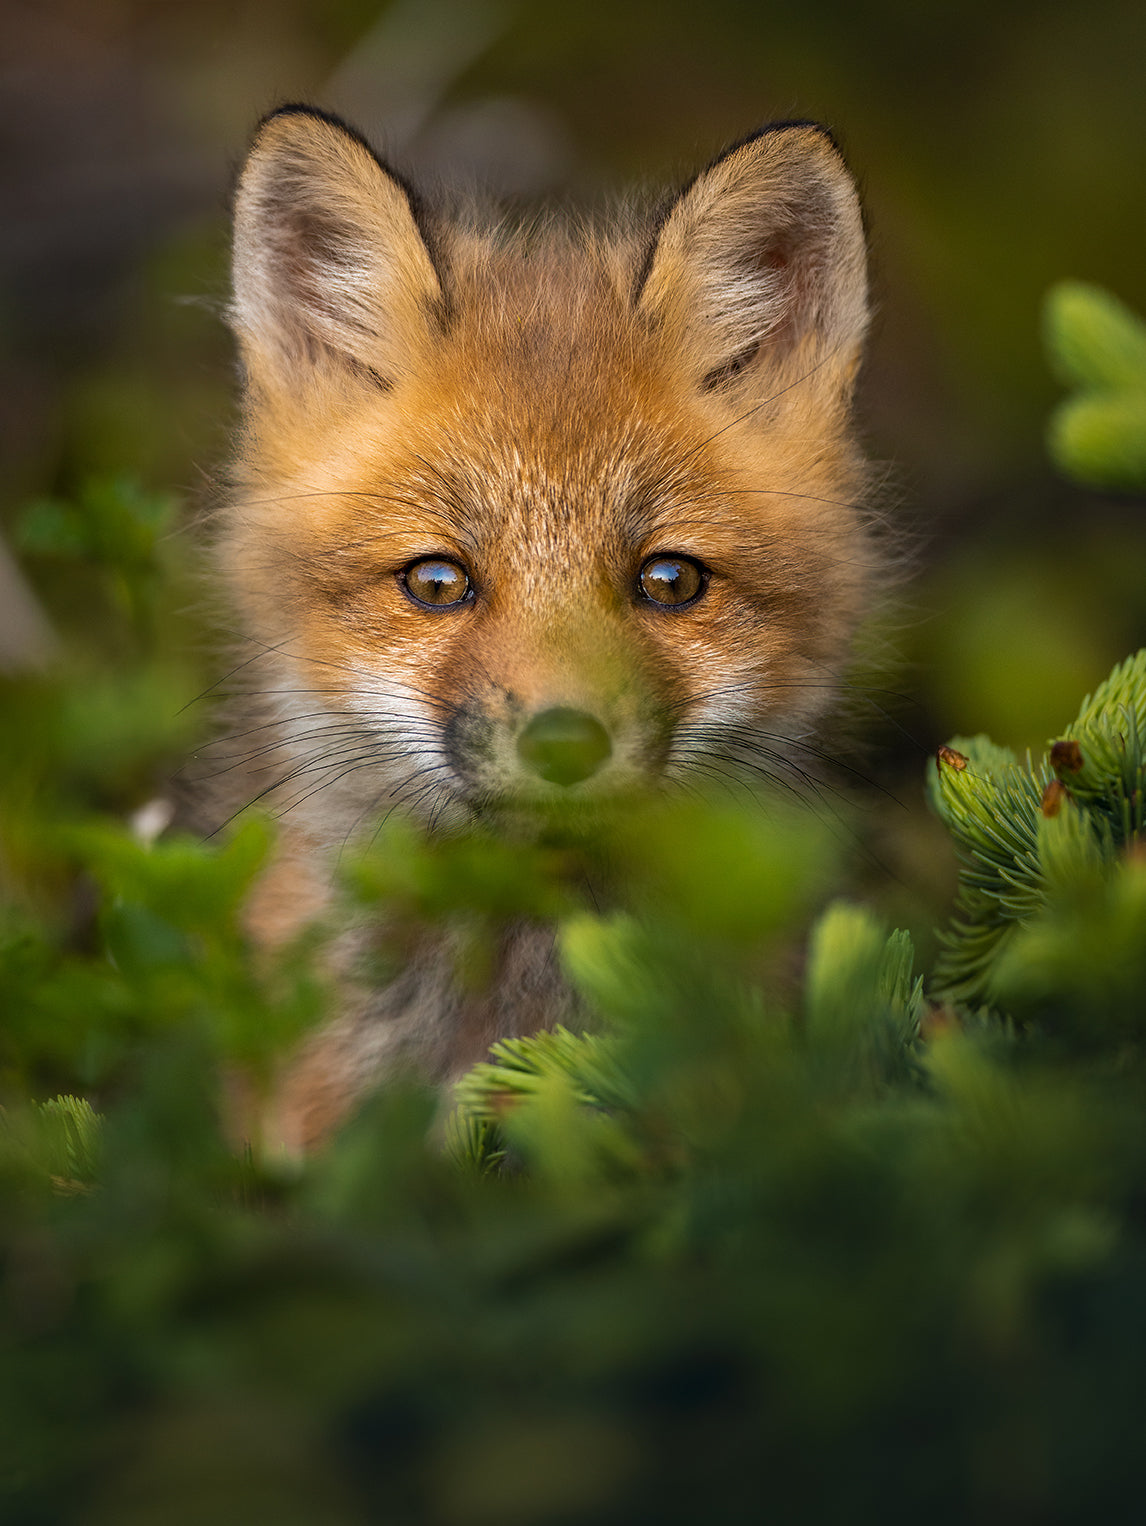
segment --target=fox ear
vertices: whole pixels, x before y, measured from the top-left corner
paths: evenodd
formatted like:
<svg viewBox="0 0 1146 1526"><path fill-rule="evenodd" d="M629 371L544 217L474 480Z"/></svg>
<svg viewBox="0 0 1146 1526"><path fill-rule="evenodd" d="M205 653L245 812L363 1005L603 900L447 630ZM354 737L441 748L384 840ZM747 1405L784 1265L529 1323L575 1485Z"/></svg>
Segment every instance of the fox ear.
<svg viewBox="0 0 1146 1526"><path fill-rule="evenodd" d="M811 372L849 396L868 318L865 246L861 214L854 183L829 133L812 123L781 123L767 128L725 153L685 188L664 216L638 279L637 308L668 330L689 361L698 385L711 391L766 369L770 385L789 372L795 377Z"/></svg>
<svg viewBox="0 0 1146 1526"><path fill-rule="evenodd" d="M442 297L438 275L417 223L411 192L355 134L333 119L307 108L285 107L262 122L239 179L235 198L231 322L239 339L251 382L260 387L298 387L305 373L333 363L389 384L406 367L430 323L430 310Z"/></svg>

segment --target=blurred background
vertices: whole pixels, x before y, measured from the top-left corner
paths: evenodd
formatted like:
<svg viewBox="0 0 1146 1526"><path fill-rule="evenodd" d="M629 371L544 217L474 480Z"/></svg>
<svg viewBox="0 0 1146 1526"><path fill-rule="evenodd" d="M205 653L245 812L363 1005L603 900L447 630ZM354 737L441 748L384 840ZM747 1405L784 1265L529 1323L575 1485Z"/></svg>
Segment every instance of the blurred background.
<svg viewBox="0 0 1146 1526"><path fill-rule="evenodd" d="M256 119L283 100L306 100L344 115L415 179L490 185L509 200L553 199L598 207L634 183L654 187L682 180L723 145L768 118L813 117L832 126L862 184L869 219L877 313L861 407L872 455L891 466L886 507L918 544L920 566L893 625L891 668L862 765L903 803L872 806L867 832L892 916L918 925L951 885L950 852L916 806L923 756L949 734L985 730L1012 746L1041 748L1115 661L1146 641L1146 532L1139 503L1091 496L1055 478L1044 455L1044 424L1058 393L1040 348L1040 311L1048 285L1067 276L1103 283L1140 311L1146 307L1146 9L1139 0L937 0L926 7L904 0L578 0L205 0L0 0L0 430L2 522L43 495L73 496L94 478L125 475L196 507L225 458L232 403L231 349L219 315L226 296L228 187ZM33 560L21 575L7 553L0 564L0 649L10 667L88 637L92 616Z"/></svg>

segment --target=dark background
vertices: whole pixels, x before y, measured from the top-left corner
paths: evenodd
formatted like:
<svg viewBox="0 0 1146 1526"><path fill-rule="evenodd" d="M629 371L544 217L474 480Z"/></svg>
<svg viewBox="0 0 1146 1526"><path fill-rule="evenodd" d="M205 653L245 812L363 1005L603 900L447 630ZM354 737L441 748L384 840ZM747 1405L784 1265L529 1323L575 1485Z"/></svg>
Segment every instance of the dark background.
<svg viewBox="0 0 1146 1526"><path fill-rule="evenodd" d="M1043 429L1058 392L1041 352L1040 315L1046 288L1063 276L1102 282L1139 310L1146 308L1146 9L1139 0L905 3L588 0L564 8L542 0L260 0L4 0L0 5L0 506L6 521L37 495L75 492L92 474L126 473L199 505L227 448L232 358L219 314L226 295L228 187L255 120L284 99L306 100L343 114L414 177L491 184L505 196L601 204L630 186L680 181L726 143L766 119L812 116L832 126L861 182L869 218L877 314L862 406L872 453L891 466L886 506L921 546L920 567L890 632L896 657L880 683L900 694L891 725L877 717L864 767L888 781L909 809L874 808L870 832L892 877L892 910L912 922L920 888L942 898L950 863L914 804L923 753L952 732L985 730L1011 745L1041 747L1114 662L1146 639L1146 542L1139 504L1093 497L1056 479L1044 456ZM45 626L0 565L10 661L45 639ZM83 611L56 606L41 586L63 644L84 640Z"/></svg>

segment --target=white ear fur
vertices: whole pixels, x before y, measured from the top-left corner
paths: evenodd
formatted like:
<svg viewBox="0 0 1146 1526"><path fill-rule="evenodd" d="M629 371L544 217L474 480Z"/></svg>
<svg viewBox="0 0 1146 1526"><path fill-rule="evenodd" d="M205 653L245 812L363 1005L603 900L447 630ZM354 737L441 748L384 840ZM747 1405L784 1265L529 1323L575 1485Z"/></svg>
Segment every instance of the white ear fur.
<svg viewBox="0 0 1146 1526"><path fill-rule="evenodd" d="M288 107L272 115L260 127L238 182L234 214L232 326L239 338L250 378L255 385L298 387L306 371L335 362L389 383L405 369L442 293L437 273L416 221L409 192L354 134L331 119L305 108Z"/></svg>
<svg viewBox="0 0 1146 1526"><path fill-rule="evenodd" d="M770 377L777 368L818 369L849 392L868 320L865 244L859 201L852 178L828 133L811 123L791 123L768 128L724 154L685 188L662 221L639 281L638 308L669 330L687 355L698 384L713 388L756 370L755 361L771 358Z"/></svg>

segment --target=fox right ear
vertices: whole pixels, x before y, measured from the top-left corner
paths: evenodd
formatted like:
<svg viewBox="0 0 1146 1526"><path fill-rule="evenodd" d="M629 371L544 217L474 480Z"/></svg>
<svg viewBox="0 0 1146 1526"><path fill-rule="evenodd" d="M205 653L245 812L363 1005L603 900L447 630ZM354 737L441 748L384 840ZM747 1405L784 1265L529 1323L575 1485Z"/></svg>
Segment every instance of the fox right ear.
<svg viewBox="0 0 1146 1526"><path fill-rule="evenodd" d="M240 176L235 197L231 323L239 340L251 385L263 390L297 389L307 372L332 364L388 384L407 368L442 296L439 277L417 223L411 191L377 159L363 141L336 120L306 107L285 107L262 122Z"/></svg>
<svg viewBox="0 0 1146 1526"><path fill-rule="evenodd" d="M697 385L707 390L765 385L772 391L778 378L800 376L846 400L855 373L868 318L865 243L858 197L851 176L830 135L814 123L775 123L728 151L693 180L669 208L655 234L637 282L636 307L671 335L676 351L686 357Z"/></svg>

